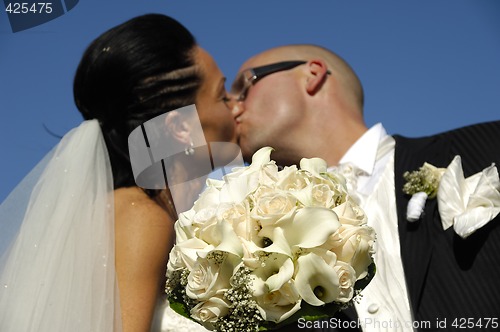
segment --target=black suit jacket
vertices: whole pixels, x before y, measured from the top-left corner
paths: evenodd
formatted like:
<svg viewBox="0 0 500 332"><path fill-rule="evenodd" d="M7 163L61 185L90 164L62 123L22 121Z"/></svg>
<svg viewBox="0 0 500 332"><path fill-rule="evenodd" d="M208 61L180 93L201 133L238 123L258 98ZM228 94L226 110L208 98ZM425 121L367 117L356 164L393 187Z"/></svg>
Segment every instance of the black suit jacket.
<svg viewBox="0 0 500 332"><path fill-rule="evenodd" d="M423 217L415 223L409 223L406 219L406 209L410 196L404 194L402 190L404 183L403 172L417 170L426 162L439 167L447 167L456 155L461 155L464 176L468 177L495 163L500 170L500 120L466 127L436 135L422 138L407 138L396 135L395 160L394 170L399 233L402 259L415 324L419 325L416 331L450 330L459 331L466 327L469 331L491 331L500 329L500 215L465 240L455 234L453 228L444 231L441 225L436 199L429 199L426 204ZM335 316L336 321L357 321L356 311L353 307ZM322 328L308 331L345 331L345 329ZM498 325L495 330L495 320Z"/></svg>
<svg viewBox="0 0 500 332"><path fill-rule="evenodd" d="M453 322L466 327L472 322L476 325L471 330L485 330L485 324L490 317L500 321L500 215L465 240L459 237L452 228L444 231L442 227L436 199L427 200L423 217L415 223L406 222L406 209L410 196L403 194L402 189L404 182L402 174L406 171L417 170L425 161L439 167L447 167L456 155L461 155L465 178L495 163L500 169L500 120L466 127L426 138L413 139L396 136L395 165L395 181L398 221L402 260L415 322L431 322L434 327L438 321L449 330L454 330ZM493 330L491 322L489 330Z"/></svg>

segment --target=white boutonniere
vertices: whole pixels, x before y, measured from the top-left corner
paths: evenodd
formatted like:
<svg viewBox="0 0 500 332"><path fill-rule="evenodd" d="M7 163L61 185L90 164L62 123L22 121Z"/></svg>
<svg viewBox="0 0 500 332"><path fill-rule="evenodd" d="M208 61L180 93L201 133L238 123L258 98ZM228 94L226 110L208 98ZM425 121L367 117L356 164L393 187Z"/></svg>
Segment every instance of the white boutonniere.
<svg viewBox="0 0 500 332"><path fill-rule="evenodd" d="M417 221L421 216L427 199L435 198L438 192L439 184L442 176L446 169L444 168L438 168L428 163L424 163L424 165L418 169L420 170L410 172L408 171L403 174L404 179L407 181L403 187L403 192L412 196L408 204L407 211L407 220L411 222Z"/></svg>
<svg viewBox="0 0 500 332"><path fill-rule="evenodd" d="M452 226L456 233L464 239L496 217L500 212L500 183L498 171L494 164L471 176L465 178L462 167L460 156L456 156L447 168L438 168L426 163L416 172L407 172L403 175L407 181L403 189L405 193L412 195L407 210L407 219L411 222L419 219L427 198L437 197L439 211L444 231Z"/></svg>

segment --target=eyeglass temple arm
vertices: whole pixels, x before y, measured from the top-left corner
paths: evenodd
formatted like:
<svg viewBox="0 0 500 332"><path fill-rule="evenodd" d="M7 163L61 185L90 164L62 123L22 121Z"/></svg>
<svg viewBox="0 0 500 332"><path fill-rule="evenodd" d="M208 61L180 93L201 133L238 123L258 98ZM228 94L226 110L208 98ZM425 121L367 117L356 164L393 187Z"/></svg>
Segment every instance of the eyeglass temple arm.
<svg viewBox="0 0 500 332"><path fill-rule="evenodd" d="M256 78L259 77L264 74L270 74L277 71L287 70L297 66L303 64L307 63L307 61L284 61L286 62L281 62L254 68L251 70L252 76L252 78Z"/></svg>

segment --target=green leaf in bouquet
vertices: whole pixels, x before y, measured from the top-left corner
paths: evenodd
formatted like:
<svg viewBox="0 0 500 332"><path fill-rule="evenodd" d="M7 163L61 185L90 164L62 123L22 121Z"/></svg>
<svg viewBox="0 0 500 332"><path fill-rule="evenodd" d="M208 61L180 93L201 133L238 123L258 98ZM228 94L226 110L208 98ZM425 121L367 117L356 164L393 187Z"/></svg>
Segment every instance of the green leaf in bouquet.
<svg viewBox="0 0 500 332"><path fill-rule="evenodd" d="M173 303L169 303L170 308L177 313L187 318L190 318L191 320L190 313L190 312L187 306L183 303L175 302L171 302Z"/></svg>
<svg viewBox="0 0 500 332"><path fill-rule="evenodd" d="M365 288L370 282L373 278L376 272L376 267L375 263L372 262L368 267L367 270L367 275L365 278L358 280L355 284L354 289L357 290L361 290Z"/></svg>

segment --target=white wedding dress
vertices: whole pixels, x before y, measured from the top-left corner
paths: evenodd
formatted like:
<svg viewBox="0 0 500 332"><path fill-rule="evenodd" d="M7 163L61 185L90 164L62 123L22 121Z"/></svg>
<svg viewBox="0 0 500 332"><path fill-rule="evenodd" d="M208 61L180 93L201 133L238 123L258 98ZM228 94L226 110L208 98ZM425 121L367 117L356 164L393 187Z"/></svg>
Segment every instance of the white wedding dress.
<svg viewBox="0 0 500 332"><path fill-rule="evenodd" d="M166 298L162 298L158 303L156 312L151 332L207 332L207 330L201 325L185 317L178 314L169 307Z"/></svg>

